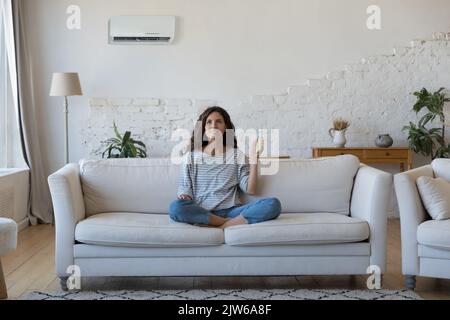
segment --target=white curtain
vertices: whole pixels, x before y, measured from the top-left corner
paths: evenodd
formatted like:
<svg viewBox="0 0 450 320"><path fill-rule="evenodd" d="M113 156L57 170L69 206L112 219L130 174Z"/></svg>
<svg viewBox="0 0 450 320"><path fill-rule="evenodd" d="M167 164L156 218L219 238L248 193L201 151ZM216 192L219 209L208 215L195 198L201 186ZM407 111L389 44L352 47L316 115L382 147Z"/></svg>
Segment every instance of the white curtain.
<svg viewBox="0 0 450 320"><path fill-rule="evenodd" d="M30 194L29 211L30 221L32 224L41 223L53 223L53 212L52 203L46 176L44 172L38 126L36 122L37 116L34 89L33 60L28 50L27 35L25 31L25 24L24 11L23 7L25 2L21 0L0 0L2 4L3 25L5 28L5 42L8 59L8 68L10 76L10 84L12 104L16 114L16 122L19 134L20 148L24 160L30 171Z"/></svg>
<svg viewBox="0 0 450 320"><path fill-rule="evenodd" d="M12 8L11 1L7 0L0 0L0 167L17 168L27 167L23 155L20 138L18 110L17 79L16 58L15 53L14 36L12 16Z"/></svg>

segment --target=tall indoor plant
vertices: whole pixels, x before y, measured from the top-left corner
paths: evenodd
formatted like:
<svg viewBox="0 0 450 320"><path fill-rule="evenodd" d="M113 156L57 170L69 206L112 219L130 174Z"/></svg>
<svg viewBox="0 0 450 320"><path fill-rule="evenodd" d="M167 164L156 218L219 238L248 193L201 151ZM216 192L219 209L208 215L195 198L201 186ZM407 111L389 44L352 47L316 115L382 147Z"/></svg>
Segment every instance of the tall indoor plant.
<svg viewBox="0 0 450 320"><path fill-rule="evenodd" d="M436 158L450 158L450 144L447 144L445 140L445 121L444 108L445 102L449 102L450 100L443 91L446 88L441 88L433 94L424 88L421 90L413 93L417 98L417 100L413 107L413 109L417 114L423 110L427 111L421 118L416 126L413 122L410 122L409 126L406 126L402 129L408 131L408 139L410 149L425 156L431 156L432 160ZM433 122L434 122L437 126L433 126Z"/></svg>

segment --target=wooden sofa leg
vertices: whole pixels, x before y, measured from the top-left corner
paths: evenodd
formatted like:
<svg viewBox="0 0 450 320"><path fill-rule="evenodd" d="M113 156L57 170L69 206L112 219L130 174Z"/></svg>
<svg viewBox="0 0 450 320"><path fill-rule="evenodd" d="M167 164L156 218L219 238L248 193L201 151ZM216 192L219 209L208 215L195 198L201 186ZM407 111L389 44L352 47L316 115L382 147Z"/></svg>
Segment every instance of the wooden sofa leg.
<svg viewBox="0 0 450 320"><path fill-rule="evenodd" d="M407 289L414 290L416 286L416 276L412 275L406 275L405 278L405 285Z"/></svg>
<svg viewBox="0 0 450 320"><path fill-rule="evenodd" d="M5 299L9 296L7 296L7 291L6 284L5 280L2 266L1 259L0 260L0 299Z"/></svg>
<svg viewBox="0 0 450 320"><path fill-rule="evenodd" d="M68 277L60 277L60 285L62 290L64 291L68 291L68 288L67 283Z"/></svg>

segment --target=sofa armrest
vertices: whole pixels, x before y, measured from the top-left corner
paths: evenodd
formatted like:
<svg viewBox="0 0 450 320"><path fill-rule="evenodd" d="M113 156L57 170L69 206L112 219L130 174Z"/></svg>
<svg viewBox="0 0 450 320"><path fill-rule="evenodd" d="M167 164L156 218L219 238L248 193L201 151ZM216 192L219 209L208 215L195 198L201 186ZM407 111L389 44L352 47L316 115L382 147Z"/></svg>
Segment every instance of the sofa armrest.
<svg viewBox="0 0 450 320"><path fill-rule="evenodd" d="M419 271L418 245L417 238L417 230L419 225L424 221L430 219L423 206L416 184L416 179L421 176L426 176L433 177L433 172L431 164L402 173L396 174L394 177L395 189L400 212L401 234L402 256L402 270L404 275L418 275Z"/></svg>
<svg viewBox="0 0 450 320"><path fill-rule="evenodd" d="M361 165L355 178L352 195L351 206L351 216L357 218L367 221L370 228L370 240L371 251L370 264L378 266L381 270L381 272L385 272L386 268L387 244L387 219L390 201L392 198L392 175L383 171L365 165Z"/></svg>
<svg viewBox="0 0 450 320"><path fill-rule="evenodd" d="M53 203L55 217L56 239L55 259L56 261L56 272L59 277L67 277L67 267L74 264L73 249L75 241L75 227L77 223L85 218L85 209L83 195L79 175L79 167L75 164L69 164L48 177L48 181Z"/></svg>

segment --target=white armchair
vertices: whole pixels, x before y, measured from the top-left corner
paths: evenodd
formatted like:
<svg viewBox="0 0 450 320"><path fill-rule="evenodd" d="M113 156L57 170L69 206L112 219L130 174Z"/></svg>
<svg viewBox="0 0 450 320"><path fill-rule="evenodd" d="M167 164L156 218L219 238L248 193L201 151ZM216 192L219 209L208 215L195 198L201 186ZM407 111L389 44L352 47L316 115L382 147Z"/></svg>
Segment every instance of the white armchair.
<svg viewBox="0 0 450 320"><path fill-rule="evenodd" d="M440 177L450 182L450 159L436 159L431 164L399 174L394 175L395 189L400 211L402 254L402 271L405 276L405 286L410 289L414 289L416 285L416 276L443 278L450 278L450 220L432 220L423 205L416 183L417 178L422 176L435 177Z"/></svg>

